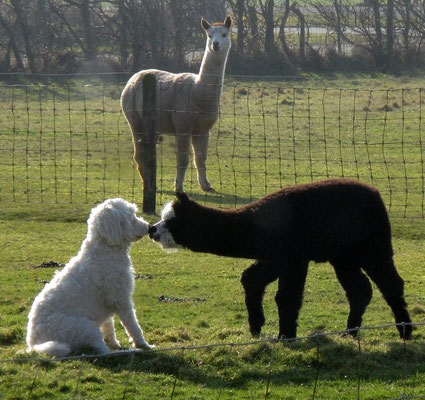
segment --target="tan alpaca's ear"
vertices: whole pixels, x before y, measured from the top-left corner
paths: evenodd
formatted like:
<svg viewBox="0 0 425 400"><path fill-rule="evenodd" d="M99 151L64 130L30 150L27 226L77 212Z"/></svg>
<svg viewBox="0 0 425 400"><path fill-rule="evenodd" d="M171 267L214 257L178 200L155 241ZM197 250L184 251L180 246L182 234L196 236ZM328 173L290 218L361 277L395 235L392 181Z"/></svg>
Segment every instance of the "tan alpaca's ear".
<svg viewBox="0 0 425 400"><path fill-rule="evenodd" d="M228 29L230 29L230 28L232 24L232 19L230 15L228 16L227 16L224 22L224 26Z"/></svg>
<svg viewBox="0 0 425 400"><path fill-rule="evenodd" d="M211 26L203 17L201 20L201 25L204 30L207 31Z"/></svg>

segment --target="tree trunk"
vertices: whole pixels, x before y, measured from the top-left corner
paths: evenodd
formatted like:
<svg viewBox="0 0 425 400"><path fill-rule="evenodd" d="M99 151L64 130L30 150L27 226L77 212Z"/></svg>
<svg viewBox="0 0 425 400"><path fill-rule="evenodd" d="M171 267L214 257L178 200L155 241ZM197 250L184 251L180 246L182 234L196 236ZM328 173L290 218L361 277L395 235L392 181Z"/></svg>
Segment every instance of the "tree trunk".
<svg viewBox="0 0 425 400"><path fill-rule="evenodd" d="M128 40L128 30L129 24L128 11L125 4L125 0L118 0L118 11L120 22L119 50L120 52L120 63L122 70L127 70L128 52L127 48Z"/></svg>
<svg viewBox="0 0 425 400"><path fill-rule="evenodd" d="M394 46L394 0L387 0L387 12L386 31L387 35L386 50L386 62L388 68L390 66L393 58Z"/></svg>
<svg viewBox="0 0 425 400"><path fill-rule="evenodd" d="M258 37L259 32L258 23L258 19L256 7L252 5L248 5L248 17L250 24L251 47L251 54L255 54L258 53L259 48Z"/></svg>
<svg viewBox="0 0 425 400"><path fill-rule="evenodd" d="M410 10L411 6L411 1L409 0L405 0L403 1L404 5L404 8L405 16L403 34L402 32L403 38L403 44L404 62L407 64L411 63L410 62L410 53L409 34L411 26Z"/></svg>
<svg viewBox="0 0 425 400"><path fill-rule="evenodd" d="M306 25L304 16L300 9L297 7L295 3L291 6L291 9L298 18L300 25L299 46L299 57L302 64L305 60L305 50L306 46L305 33L305 25Z"/></svg>
<svg viewBox="0 0 425 400"><path fill-rule="evenodd" d="M378 65L382 67L383 65L383 48L382 29L381 20L380 5L379 0L371 0L371 4L373 9L373 12L375 27L376 38L375 49L373 49Z"/></svg>
<svg viewBox="0 0 425 400"><path fill-rule="evenodd" d="M30 38L32 33L29 27L25 18L26 14L22 7L21 0L11 0L11 3L14 8L21 31L25 47L25 52L27 57L29 70L33 73L36 73L35 57L33 51L33 47Z"/></svg>
<svg viewBox="0 0 425 400"><path fill-rule="evenodd" d="M96 57L96 51L95 36L92 27L90 13L90 7L89 0L83 0L79 7L80 15L81 15L84 34L85 41L85 45L86 53L85 53L87 61L93 61Z"/></svg>
<svg viewBox="0 0 425 400"><path fill-rule="evenodd" d="M236 9L237 31L237 48L238 58L243 56L245 52L244 49L244 42L245 38L244 27L244 20L243 22L245 7L245 0L237 0L236 5Z"/></svg>
<svg viewBox="0 0 425 400"><path fill-rule="evenodd" d="M183 50L182 27L181 21L182 19L182 15L181 8L178 0L170 0L169 5L174 24L174 56L177 66L183 66L184 62Z"/></svg>
<svg viewBox="0 0 425 400"><path fill-rule="evenodd" d="M279 37L282 47L283 52L287 60L291 60L295 57L292 51L287 44L285 31L286 25L291 9L290 4L290 0L285 0L285 10L281 20L281 22L279 30Z"/></svg>
<svg viewBox="0 0 425 400"><path fill-rule="evenodd" d="M265 0L264 6L261 0L260 3L265 21L265 41L264 45L265 51L267 55L275 55L274 27L274 0Z"/></svg>
<svg viewBox="0 0 425 400"><path fill-rule="evenodd" d="M336 21L337 41L337 48L338 54L342 54L341 38L342 34L341 23L341 7L340 0L334 0L335 13L336 17ZM392 1L394 0L390 0L388 1Z"/></svg>
<svg viewBox="0 0 425 400"><path fill-rule="evenodd" d="M25 69L22 59L20 55L19 49L15 39L15 28L11 27L7 21L3 18L0 13L0 25L4 28L7 33L9 39L8 50L8 54L5 59L5 67L8 71L11 67L10 62L10 52L9 47L13 52L15 57L16 65L17 69L21 71Z"/></svg>

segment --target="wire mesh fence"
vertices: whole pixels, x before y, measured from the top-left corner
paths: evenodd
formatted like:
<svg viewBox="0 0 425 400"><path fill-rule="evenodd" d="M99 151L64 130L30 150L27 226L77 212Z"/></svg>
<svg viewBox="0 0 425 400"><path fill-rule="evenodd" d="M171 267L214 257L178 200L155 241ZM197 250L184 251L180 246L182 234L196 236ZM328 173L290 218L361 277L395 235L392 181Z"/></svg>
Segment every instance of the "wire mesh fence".
<svg viewBox="0 0 425 400"><path fill-rule="evenodd" d="M130 399L137 395L141 398L206 398L242 398L284 398L290 386L298 385L297 398L319 399L324 398L353 399L376 398L392 400L405 399L425 399L422 377L424 372L422 360L424 347L419 343L403 341L393 345L392 351L397 360L397 373L395 378L393 369L385 378L386 358L392 356L388 353L380 357L368 352L368 343L362 339L370 331L381 331L389 328L394 329L394 324L370 327L356 328L357 337L347 345L351 355L349 363L335 372L337 379L342 373L344 382L330 395L328 384L332 379L329 375L329 364L335 364L335 353L334 340L347 332L343 331L315 334L290 340L270 338L246 342L219 343L154 349L149 351L137 350L116 351L103 355L80 355L54 359L36 357L32 354L24 355L11 359L0 359L0 366L3 370L3 383L0 388L0 395L7 399L7 388L20 384L22 398L39 398L43 380L48 380L47 372L62 367L72 370L71 377L67 374L63 377L70 398L87 398L93 389L91 383L101 379L93 376L94 367L100 375L102 368L108 369L114 366L114 373L125 372L113 381L115 398ZM248 371L249 379L257 384L244 392L244 387L239 387L233 376L226 371L226 362L235 365L234 358L247 357L244 351L256 356L255 371ZM280 354L301 351L307 352L306 347L310 350L306 364L297 366L281 362ZM228 359L214 366L205 365L202 361L206 353L227 351L224 355ZM55 381L55 385L49 385L49 397L63 391L59 382ZM141 383L145 384L148 377L152 389L147 397ZM413 324L416 334L420 337L425 323ZM160 375L155 361L165 364ZM166 390L160 383L161 379L167 380ZM190 386L189 391L180 390L186 386ZM376 379L374 370L381 379ZM9 371L4 366L10 366Z"/></svg>
<svg viewBox="0 0 425 400"><path fill-rule="evenodd" d="M382 89L309 88L267 84L226 83L223 89L219 118L211 131L207 164L208 175L216 192L212 194L203 194L196 181L196 170L192 165L187 172L185 190L199 199L223 206L233 206L251 201L283 186L330 177L349 177L370 183L379 189L392 216L425 218L425 144L423 116L425 93L424 88ZM54 83L46 85L2 85L0 92L1 113L0 142L0 203L92 204L114 196L121 196L137 203L142 199L142 185L133 161L133 148L130 130L120 109L119 100L124 84L100 83L83 85ZM157 149L157 203L162 204L172 195L176 168L175 137L162 134Z"/></svg>

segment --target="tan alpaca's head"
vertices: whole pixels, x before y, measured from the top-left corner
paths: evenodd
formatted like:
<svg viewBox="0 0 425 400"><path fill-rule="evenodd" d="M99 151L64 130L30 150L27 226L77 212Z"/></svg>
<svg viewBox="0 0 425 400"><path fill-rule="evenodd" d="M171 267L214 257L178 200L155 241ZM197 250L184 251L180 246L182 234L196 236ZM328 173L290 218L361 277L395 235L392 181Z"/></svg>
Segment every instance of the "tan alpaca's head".
<svg viewBox="0 0 425 400"><path fill-rule="evenodd" d="M228 15L223 23L215 23L211 24L202 18L201 24L207 36L207 49L212 52L222 53L221 52L227 53L230 48L231 44L230 35L230 30L232 23L232 19Z"/></svg>

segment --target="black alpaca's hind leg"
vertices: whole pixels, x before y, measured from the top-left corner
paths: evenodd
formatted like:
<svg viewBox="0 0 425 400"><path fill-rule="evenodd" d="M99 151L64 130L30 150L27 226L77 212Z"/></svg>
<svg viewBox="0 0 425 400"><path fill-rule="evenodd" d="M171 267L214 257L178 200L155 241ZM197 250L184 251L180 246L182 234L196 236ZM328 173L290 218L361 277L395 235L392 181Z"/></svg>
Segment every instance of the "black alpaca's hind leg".
<svg viewBox="0 0 425 400"><path fill-rule="evenodd" d="M279 277L278 290L275 299L278 308L279 320L279 338L295 338L297 331L297 322L300 309L302 305L304 288L308 269L308 262L297 262L283 267Z"/></svg>
<svg viewBox="0 0 425 400"><path fill-rule="evenodd" d="M266 286L278 278L278 274L273 264L266 261L257 261L253 264L242 273L241 282L245 291L245 301L248 313L248 320L251 334L256 337L261 333L261 329L265 322L265 320L262 303Z"/></svg>
<svg viewBox="0 0 425 400"><path fill-rule="evenodd" d="M347 329L349 334L356 336L358 332L354 329L361 326L363 315L372 297L372 287L369 280L359 267L354 266L354 267L338 264L334 264L336 275L344 290L349 303L350 310L347 322Z"/></svg>
<svg viewBox="0 0 425 400"><path fill-rule="evenodd" d="M391 307L396 323L399 324L405 323L408 325L396 325L402 339L410 339L412 331L411 320L404 297L404 282L398 273L393 262L392 257L390 257L380 263L377 262L366 266L365 270L369 276L378 287L387 303Z"/></svg>

